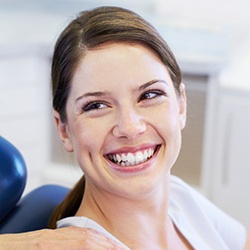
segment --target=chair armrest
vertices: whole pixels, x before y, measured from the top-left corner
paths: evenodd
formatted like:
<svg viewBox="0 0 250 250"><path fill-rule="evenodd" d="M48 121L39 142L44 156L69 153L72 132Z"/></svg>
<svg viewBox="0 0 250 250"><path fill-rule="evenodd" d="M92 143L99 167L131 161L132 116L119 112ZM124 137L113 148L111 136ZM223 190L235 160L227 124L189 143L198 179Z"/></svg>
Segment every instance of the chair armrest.
<svg viewBox="0 0 250 250"><path fill-rule="evenodd" d="M68 193L69 189L65 187L56 185L44 185L32 191L22 198L15 208L11 212L0 224L0 234L5 233L17 233L31 231L49 227L48 226L48 223L51 216L55 209L63 200Z"/></svg>

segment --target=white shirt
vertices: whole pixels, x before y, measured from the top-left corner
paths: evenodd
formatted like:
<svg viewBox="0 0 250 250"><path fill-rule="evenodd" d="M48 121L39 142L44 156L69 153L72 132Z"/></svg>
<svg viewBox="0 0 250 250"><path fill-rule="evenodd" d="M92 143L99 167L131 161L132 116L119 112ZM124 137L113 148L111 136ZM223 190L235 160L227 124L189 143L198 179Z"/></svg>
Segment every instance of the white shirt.
<svg viewBox="0 0 250 250"><path fill-rule="evenodd" d="M170 176L170 199L169 210L168 212L174 224L192 246L195 250L243 250L246 240L246 230L244 226L226 214L197 192L182 180L175 176ZM57 222L57 227L77 226L80 227L91 228L104 234L108 237L121 243L121 242L101 226L92 220L85 217L68 217Z"/></svg>

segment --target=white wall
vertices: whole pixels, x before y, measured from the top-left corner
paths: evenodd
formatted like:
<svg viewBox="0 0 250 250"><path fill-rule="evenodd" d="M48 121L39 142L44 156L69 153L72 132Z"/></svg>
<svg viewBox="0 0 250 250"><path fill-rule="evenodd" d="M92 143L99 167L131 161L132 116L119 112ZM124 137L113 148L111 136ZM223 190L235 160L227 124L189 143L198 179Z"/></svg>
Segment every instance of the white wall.
<svg viewBox="0 0 250 250"><path fill-rule="evenodd" d="M250 23L249 24L250 18L249 12L250 6L250 0L186 0L156 0L157 7L156 10L158 14L166 16L171 16L175 18L179 18L186 21L206 23L212 25L238 26L240 25L249 27Z"/></svg>

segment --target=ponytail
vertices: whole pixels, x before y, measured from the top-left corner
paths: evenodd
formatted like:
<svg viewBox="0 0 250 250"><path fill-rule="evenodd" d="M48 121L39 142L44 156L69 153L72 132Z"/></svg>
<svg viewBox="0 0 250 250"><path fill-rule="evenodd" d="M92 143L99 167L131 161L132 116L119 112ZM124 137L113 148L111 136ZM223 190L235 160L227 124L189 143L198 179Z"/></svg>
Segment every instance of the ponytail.
<svg viewBox="0 0 250 250"><path fill-rule="evenodd" d="M81 203L85 188L85 179L84 174L82 177L76 184L63 201L55 210L51 217L49 221L48 227L51 229L55 229L57 227L56 224L58 220L75 215Z"/></svg>

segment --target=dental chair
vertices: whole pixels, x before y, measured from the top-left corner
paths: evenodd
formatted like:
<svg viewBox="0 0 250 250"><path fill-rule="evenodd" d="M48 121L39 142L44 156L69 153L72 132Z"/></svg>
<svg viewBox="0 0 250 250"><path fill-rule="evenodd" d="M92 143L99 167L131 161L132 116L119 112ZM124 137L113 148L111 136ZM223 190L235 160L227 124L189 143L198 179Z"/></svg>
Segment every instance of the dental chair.
<svg viewBox="0 0 250 250"><path fill-rule="evenodd" d="M26 232L46 228L50 217L56 207L65 197L70 189L57 185L45 185L35 189L23 197L22 196L26 183L27 175L27 171L24 159L18 149L12 144L0 135L0 234L7 233L15 233Z"/></svg>

